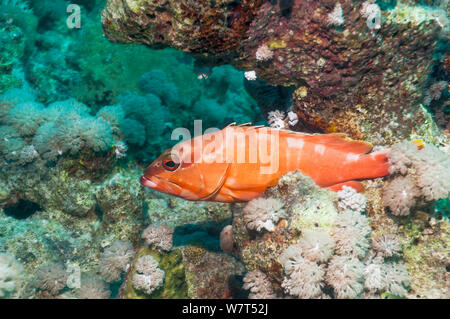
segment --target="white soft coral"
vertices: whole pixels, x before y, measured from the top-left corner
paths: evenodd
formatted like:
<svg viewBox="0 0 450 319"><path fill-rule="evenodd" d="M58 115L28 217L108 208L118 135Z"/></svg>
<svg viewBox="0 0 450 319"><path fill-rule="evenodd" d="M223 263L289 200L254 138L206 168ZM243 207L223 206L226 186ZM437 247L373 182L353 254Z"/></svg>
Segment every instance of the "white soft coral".
<svg viewBox="0 0 450 319"><path fill-rule="evenodd" d="M8 298L12 297L19 287L23 279L23 274L24 270L21 264L17 262L13 256L9 254L5 253L0 253L0 298Z"/></svg>

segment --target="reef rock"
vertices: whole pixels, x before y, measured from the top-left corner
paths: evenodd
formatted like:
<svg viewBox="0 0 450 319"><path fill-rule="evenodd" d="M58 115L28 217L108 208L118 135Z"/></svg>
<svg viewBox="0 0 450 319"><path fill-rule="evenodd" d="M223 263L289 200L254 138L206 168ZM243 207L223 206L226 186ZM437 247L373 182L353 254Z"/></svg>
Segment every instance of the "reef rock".
<svg viewBox="0 0 450 319"><path fill-rule="evenodd" d="M191 53L204 63L212 65L229 63L241 69L255 71L257 76L272 85L295 86L292 108L300 118L297 128L312 127L317 131L328 132L343 131L355 138L362 138L375 143L391 144L402 139L420 136L427 141L436 143L442 138L441 133L421 104L424 90L434 62L433 55L440 32L444 32L446 20L445 11L435 8L431 9L400 3L391 9L386 6L379 7L372 1L340 0L340 8L336 8L336 0L251 1L247 0L240 1L226 0L218 1L196 0L165 1L145 0L108 0L102 19L105 35L111 40L117 42L145 44L153 48L172 47Z"/></svg>

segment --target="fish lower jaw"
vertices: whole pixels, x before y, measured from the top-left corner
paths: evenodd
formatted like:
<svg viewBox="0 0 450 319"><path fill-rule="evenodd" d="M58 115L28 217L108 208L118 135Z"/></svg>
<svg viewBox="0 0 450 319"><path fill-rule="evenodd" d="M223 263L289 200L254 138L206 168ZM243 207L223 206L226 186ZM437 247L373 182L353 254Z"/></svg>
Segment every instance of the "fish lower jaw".
<svg viewBox="0 0 450 319"><path fill-rule="evenodd" d="M157 184L144 176L141 176L140 181L141 184L147 187L152 188L156 188L157 186Z"/></svg>

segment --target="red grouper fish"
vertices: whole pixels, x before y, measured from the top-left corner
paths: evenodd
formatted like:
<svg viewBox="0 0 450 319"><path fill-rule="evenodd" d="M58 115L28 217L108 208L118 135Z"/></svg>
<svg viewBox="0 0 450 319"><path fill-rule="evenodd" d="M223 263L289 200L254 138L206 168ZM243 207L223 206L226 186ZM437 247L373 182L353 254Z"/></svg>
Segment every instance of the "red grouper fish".
<svg viewBox="0 0 450 319"><path fill-rule="evenodd" d="M202 200L224 202L243 202L251 200L259 196L270 186L276 185L279 178L288 172L298 170L312 178L317 185L337 191L345 185L353 187L359 192L364 188L358 180L386 176L389 166L384 152L371 152L373 146L367 142L352 140L340 133L311 135L302 133L246 124L240 125L231 124L224 129L183 141L166 151L147 168L140 180L144 186L189 200L198 201Z"/></svg>

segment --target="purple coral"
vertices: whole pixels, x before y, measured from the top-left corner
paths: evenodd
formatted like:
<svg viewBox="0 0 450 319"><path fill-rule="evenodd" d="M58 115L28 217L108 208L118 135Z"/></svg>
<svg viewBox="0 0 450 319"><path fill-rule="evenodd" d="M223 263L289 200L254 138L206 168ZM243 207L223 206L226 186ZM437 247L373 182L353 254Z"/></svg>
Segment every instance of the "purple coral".
<svg viewBox="0 0 450 319"><path fill-rule="evenodd" d="M152 245L159 249L164 251L168 251L172 248L173 244L173 235L174 229L165 224L163 224L157 227L153 225L148 226L143 232L141 237L142 237L147 245Z"/></svg>
<svg viewBox="0 0 450 319"><path fill-rule="evenodd" d="M135 252L131 243L117 240L101 254L100 259L100 275L108 282L112 282L120 280L122 273L128 269L130 261L134 258Z"/></svg>

